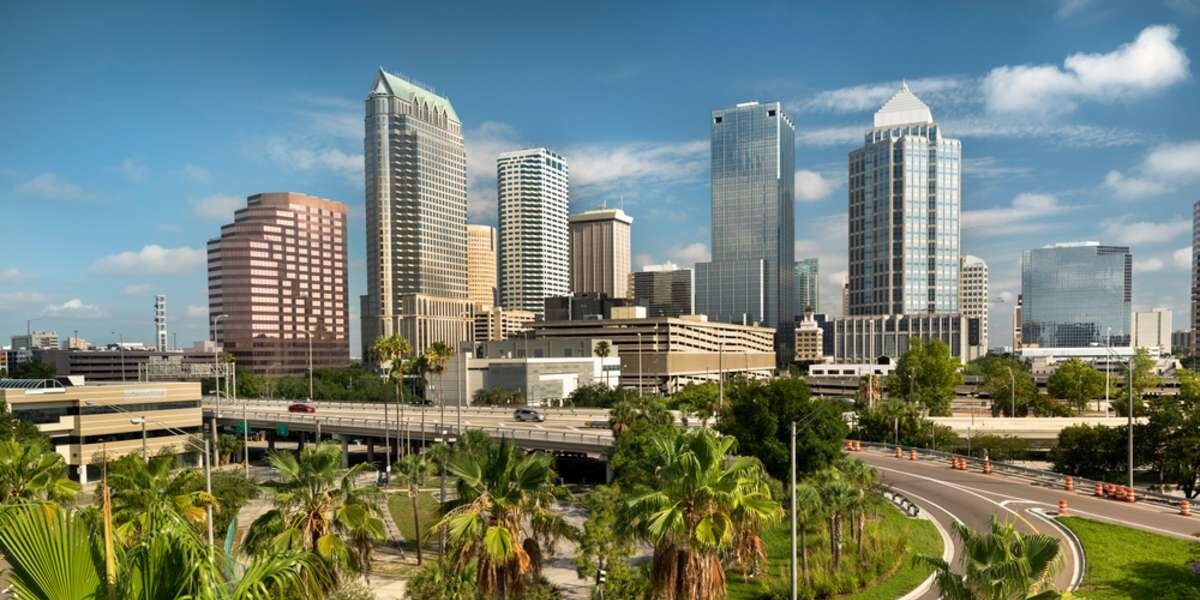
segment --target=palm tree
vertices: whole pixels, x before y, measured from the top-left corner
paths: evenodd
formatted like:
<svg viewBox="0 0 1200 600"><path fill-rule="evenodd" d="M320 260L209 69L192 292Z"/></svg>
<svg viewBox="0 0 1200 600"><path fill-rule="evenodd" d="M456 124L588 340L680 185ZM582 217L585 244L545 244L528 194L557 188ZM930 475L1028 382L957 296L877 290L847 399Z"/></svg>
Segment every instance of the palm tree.
<svg viewBox="0 0 1200 600"><path fill-rule="evenodd" d="M861 563L863 559L863 536L868 511L874 507L877 496L875 492L876 471L857 459L844 459L836 466L854 488L855 492L854 497L850 499L847 507L853 520L853 536L855 540L858 558Z"/></svg>
<svg viewBox="0 0 1200 600"><path fill-rule="evenodd" d="M990 532L977 533L959 523L955 523L955 531L963 546L960 565L962 574L955 573L947 562L938 557L918 556L913 561L932 566L941 596L947 600L1056 600L1062 596L1052 588L1054 574L1061 565L1059 541L1048 535L1018 533L1013 523L1004 523L992 516Z"/></svg>
<svg viewBox="0 0 1200 600"><path fill-rule="evenodd" d="M206 508L211 505L214 511L220 510L214 499L205 492L203 475L196 469L174 470L175 459L173 455L155 456L145 463L140 456L128 455L112 463L108 469L108 485L111 491L112 518L117 538L127 547L149 532L152 518L173 518L199 532L206 520Z"/></svg>
<svg viewBox="0 0 1200 600"><path fill-rule="evenodd" d="M766 547L760 536L759 532L780 520L784 513L783 508L771 498L770 490L765 477L758 480L748 479L741 494L737 498L731 515L734 527L733 562L741 570L743 577L757 573L767 560Z"/></svg>
<svg viewBox="0 0 1200 600"><path fill-rule="evenodd" d="M281 597L314 599L322 597L323 572L308 553L290 552L256 558L243 568L221 568L232 563L212 559L212 551L195 530L172 519L152 519L150 529L129 548L106 555L100 524L92 509L66 509L52 503L19 503L0 510L0 549L10 567L7 574L14 599L118 598L143 599L187 597L208 600L264 600ZM106 573L108 559L113 565L116 576L109 584Z"/></svg>
<svg viewBox="0 0 1200 600"><path fill-rule="evenodd" d="M835 572L839 568L841 555L843 522L846 515L854 508L858 498L858 490L835 469L829 468L820 472L815 476L818 482L817 487L827 514L831 555L830 572Z"/></svg>
<svg viewBox="0 0 1200 600"><path fill-rule="evenodd" d="M395 474L398 484L407 487L411 503L414 527L414 541L418 566L423 563L422 548L424 542L418 510L418 498L420 490L426 479L434 474L434 464L422 454L410 454L403 457L395 466Z"/></svg>
<svg viewBox="0 0 1200 600"><path fill-rule="evenodd" d="M366 573L370 567L370 551L372 544L384 539L384 526L380 514L378 490L372 486L358 486L357 478L372 467L365 462L345 470L339 467L342 457L339 445L332 442L305 447L297 456L290 453L274 452L268 455L268 461L280 474L281 480L264 484L273 491L274 508L262 515L252 523L243 542L243 550L253 556L274 552L300 549L314 552L333 567L331 575L339 568Z"/></svg>
<svg viewBox="0 0 1200 600"><path fill-rule="evenodd" d="M445 529L451 546L451 569L463 570L474 563L478 590L483 596L498 597L519 596L529 584L540 560L541 548L529 523L538 521L545 510L544 494L551 488L555 475L551 468L552 456L545 454L523 454L510 439L498 444L492 443L476 446L471 452L459 451L446 466L455 479L460 504L446 514L436 526Z"/></svg>
<svg viewBox="0 0 1200 600"><path fill-rule="evenodd" d="M422 355L423 376L428 387L429 383L428 376L433 373L440 377L445 370L446 362L455 354L449 345L442 341L435 341L428 346ZM439 426L444 425L445 409L441 393L442 385L436 386L438 404L440 408ZM425 412L422 408L422 439L424 440L424 430L425 426L424 419Z"/></svg>
<svg viewBox="0 0 1200 600"><path fill-rule="evenodd" d="M386 372L388 379L396 385L396 399L399 413L399 420L402 424L404 420L403 411L402 385L406 371L405 358L412 352L411 346L407 339L398 335L377 338L372 347L372 354L383 369L383 363L387 363ZM386 399L384 405L384 415L385 433L388 423L388 409ZM391 464L391 448L390 441L387 445L386 464ZM397 454L399 454L399 437L397 437Z"/></svg>
<svg viewBox="0 0 1200 600"><path fill-rule="evenodd" d="M64 502L73 500L80 491L80 485L67 478L67 466L62 456L39 443L23 443L15 439L0 440L0 504L7 504L20 500L48 500Z"/></svg>
<svg viewBox="0 0 1200 600"><path fill-rule="evenodd" d="M606 358L611 354L611 346L609 342L605 340L602 340L597 342L593 350L594 354L601 359Z"/></svg>
<svg viewBox="0 0 1200 600"><path fill-rule="evenodd" d="M803 576L806 583L811 582L807 548L807 530L810 523L823 518L824 506L818 488L812 484L801 482L796 485L795 492L796 517L800 539L801 564Z"/></svg>
<svg viewBox="0 0 1200 600"><path fill-rule="evenodd" d="M705 600L725 597L725 577L719 554L732 546L738 522L767 521L779 511L762 484L766 477L757 459L746 457L728 458L736 441L733 437L718 435L706 429L685 433L671 431L652 438L653 462L659 465L653 486L657 489L636 495L627 502L627 520L637 536L654 547L650 574L656 597L666 600L687 599ZM741 509L753 514L734 518Z"/></svg>

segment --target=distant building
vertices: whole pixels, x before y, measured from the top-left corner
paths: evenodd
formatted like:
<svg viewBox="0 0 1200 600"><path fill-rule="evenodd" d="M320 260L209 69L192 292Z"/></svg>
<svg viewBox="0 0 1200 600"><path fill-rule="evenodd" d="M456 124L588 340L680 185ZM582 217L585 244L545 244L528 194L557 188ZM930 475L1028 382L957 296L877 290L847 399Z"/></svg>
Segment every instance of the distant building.
<svg viewBox="0 0 1200 600"><path fill-rule="evenodd" d="M306 371L310 357L313 367L343 367L349 364L349 279L346 242L346 206L339 202L290 192L250 195L244 208L236 210L233 222L222 226L220 237L208 241L209 312L213 338L235 357L239 366L260 374L279 375Z"/></svg>
<svg viewBox="0 0 1200 600"><path fill-rule="evenodd" d="M959 359L963 364L986 354L986 347L982 346L978 319L973 319L957 314L932 314L928 315L861 316L833 319L833 363L870 363L878 361L882 356L896 361L909 349L912 339L920 339L924 341L939 340L948 346L951 356Z"/></svg>
<svg viewBox="0 0 1200 600"><path fill-rule="evenodd" d="M630 298L615 298L602 294L593 293L551 297L545 298L543 302L544 321L561 321L611 318L614 307L636 306L638 301Z"/></svg>
<svg viewBox="0 0 1200 600"><path fill-rule="evenodd" d="M848 279L843 281L842 288L842 316L845 317L850 316L849 291L849 284Z"/></svg>
<svg viewBox="0 0 1200 600"><path fill-rule="evenodd" d="M590 319L571 321L549 321L534 323L535 337L551 339L574 338L607 339L619 350L621 359L621 383L623 387L671 394L689 384L718 381L721 373L727 378L740 374L754 378L768 378L775 372L774 329L708 321L702 314L676 318Z"/></svg>
<svg viewBox="0 0 1200 600"><path fill-rule="evenodd" d="M1173 331L1171 336L1173 353L1180 355L1188 353L1192 347L1192 331L1188 330Z"/></svg>
<svg viewBox="0 0 1200 600"><path fill-rule="evenodd" d="M1167 308L1155 308L1150 311L1142 312L1133 312L1131 320L1131 328L1134 348L1158 348L1161 354L1167 355L1172 353L1172 311Z"/></svg>
<svg viewBox="0 0 1200 600"><path fill-rule="evenodd" d="M1013 311L1012 333L1013 339L1013 349L1019 349L1022 347L1022 332L1021 327L1023 304L1023 295L1019 293Z"/></svg>
<svg viewBox="0 0 1200 600"><path fill-rule="evenodd" d="M501 153L497 160L500 305L507 309L524 310L541 315L545 298L569 294L569 166L563 157L544 148L532 148Z"/></svg>
<svg viewBox="0 0 1200 600"><path fill-rule="evenodd" d="M795 329L795 362L802 363L820 362L824 359L823 344L823 330L814 318L814 313L809 309Z"/></svg>
<svg viewBox="0 0 1200 600"><path fill-rule="evenodd" d="M495 228L485 225L467 224L468 241L467 250L467 279L469 300L476 306L497 304L497 236Z"/></svg>
<svg viewBox="0 0 1200 600"><path fill-rule="evenodd" d="M964 255L960 258L959 279L959 299L960 311L965 317L978 319L981 332L981 345L985 348L989 348L988 315L990 304L990 300L988 266L983 259L969 255Z"/></svg>
<svg viewBox="0 0 1200 600"><path fill-rule="evenodd" d="M848 169L849 225L849 316L943 314L958 313L961 188L961 141L945 136L929 108L904 84L874 116L873 127L865 133L863 146L850 152Z"/></svg>
<svg viewBox="0 0 1200 600"><path fill-rule="evenodd" d="M692 269L685 269L669 262L661 265L646 265L641 272L633 273L634 296L639 305L646 306L648 316L653 317L665 316L675 317L694 313L694 273Z"/></svg>
<svg viewBox="0 0 1200 600"><path fill-rule="evenodd" d="M634 219L619 209L598 209L574 214L569 216L570 236L570 291L575 294L586 293L603 293L615 298L632 297L629 288L629 275L631 271L631 226Z"/></svg>
<svg viewBox="0 0 1200 600"><path fill-rule="evenodd" d="M62 350L75 350L80 351L87 350L91 350L92 346L87 341L87 340L76 335L72 335L67 337L65 341L62 342Z"/></svg>
<svg viewBox="0 0 1200 600"><path fill-rule="evenodd" d="M166 382L65 386L54 380L0 379L0 400L16 418L32 423L50 438L50 444L68 465L68 477L83 484L100 480L100 457L116 458L130 454L156 456L165 451L183 455L195 455L194 446L188 443L188 436L202 436L201 387L198 382ZM145 424L131 422L130 415L144 417Z"/></svg>
<svg viewBox="0 0 1200 600"><path fill-rule="evenodd" d="M470 339L473 326L467 281L467 202L466 159L462 124L450 99L414 82L379 68L366 101L364 152L367 292L360 297L362 357L367 358L377 337L402 334L419 353L432 341L442 341L454 346Z"/></svg>
<svg viewBox="0 0 1200 600"><path fill-rule="evenodd" d="M59 347L59 337L57 333L52 331L32 331L31 333L23 335L14 335L11 339L11 347L13 350L22 349L29 351L35 350L56 349Z"/></svg>
<svg viewBox="0 0 1200 600"><path fill-rule="evenodd" d="M460 352L451 358L442 374L433 376L433 382L441 391L442 402L447 405L472 404L478 390L502 390L519 395L526 406L559 406L579 387L598 385L615 388L621 380L621 359L617 349L604 339L523 339L464 343ZM599 356L602 343L608 345L607 356Z"/></svg>
<svg viewBox="0 0 1200 600"><path fill-rule="evenodd" d="M474 315L475 322L474 337L474 342L491 341L502 341L520 333L529 330L536 319L536 315L530 311L514 310L507 310L497 306L477 306Z"/></svg>
<svg viewBox="0 0 1200 600"><path fill-rule="evenodd" d="M54 367L56 377L83 376L86 381L106 383L157 380L182 380L195 381L213 377L216 355L211 352L202 352L194 350L161 352L148 348L130 348L122 349L114 348L99 350L51 350L35 351L34 355L43 362Z"/></svg>
<svg viewBox="0 0 1200 600"><path fill-rule="evenodd" d="M803 315L807 309L819 313L819 258L805 258L796 260L795 269L796 302L794 308L798 315Z"/></svg>
<svg viewBox="0 0 1200 600"><path fill-rule="evenodd" d="M1131 340L1130 321L1132 294L1132 257L1128 247L1103 246L1096 242L1057 244L1024 252L1022 262L1022 297L1021 347L1086 347L1092 345L1128 346Z"/></svg>
<svg viewBox="0 0 1200 600"><path fill-rule="evenodd" d="M163 293L155 296L154 311L154 321L156 333L156 349L160 352L164 352L168 351L167 332L166 297Z"/></svg>

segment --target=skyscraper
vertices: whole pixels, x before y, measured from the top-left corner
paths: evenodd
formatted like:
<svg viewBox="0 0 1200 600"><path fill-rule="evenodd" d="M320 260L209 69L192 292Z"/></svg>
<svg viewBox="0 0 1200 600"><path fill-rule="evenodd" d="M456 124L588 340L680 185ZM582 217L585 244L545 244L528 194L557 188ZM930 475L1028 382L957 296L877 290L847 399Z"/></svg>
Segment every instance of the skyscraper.
<svg viewBox="0 0 1200 600"><path fill-rule="evenodd" d="M236 358L238 366L262 374L279 375L307 370L310 344L313 367L343 367L349 363L349 317L347 301L348 278L346 240L346 207L339 202L293 193L268 193L249 196L246 207L236 210L233 222L222 226L220 237L207 241L209 318L225 315L216 325L210 321L215 340Z"/></svg>
<svg viewBox="0 0 1200 600"><path fill-rule="evenodd" d="M470 224L467 226L468 240L467 278L469 299L475 306L492 306L497 304L497 237L495 228L485 225Z"/></svg>
<svg viewBox="0 0 1200 600"><path fill-rule="evenodd" d="M819 258L804 258L796 261L795 274L796 302L794 306L795 311L801 315L806 311L819 312Z"/></svg>
<svg viewBox="0 0 1200 600"><path fill-rule="evenodd" d="M978 318L980 330L980 346L986 349L988 344L989 279L987 263L981 258L969 255L963 255L960 260L960 282L959 301L961 314L969 318Z"/></svg>
<svg viewBox="0 0 1200 600"><path fill-rule="evenodd" d="M1132 258L1128 247L1103 246L1096 242L1060 244L1024 251L1022 263L1021 347L1059 348L1097 345L1128 346L1130 342L1130 323L1132 292Z"/></svg>
<svg viewBox="0 0 1200 600"><path fill-rule="evenodd" d="M566 295L569 291L569 170L567 162L560 156L544 148L532 148L502 153L497 160L499 243L499 274L500 302L503 308L525 310L542 315L545 297Z"/></svg>
<svg viewBox="0 0 1200 600"><path fill-rule="evenodd" d="M777 357L790 362L792 354L795 292L794 287L794 125L779 102L745 102L730 108L713 111L711 117L712 261L696 264L696 310L715 321L758 323L777 328Z"/></svg>
<svg viewBox="0 0 1200 600"><path fill-rule="evenodd" d="M630 297L629 282L631 267L631 225L634 220L620 209L598 209L570 215L570 291L575 294L602 293L615 298Z"/></svg>
<svg viewBox="0 0 1200 600"><path fill-rule="evenodd" d="M364 157L365 161L367 294L361 299L363 358L377 337L398 334L407 338L418 353L433 341L443 341L453 346L470 339L472 324L467 286L466 162L461 123L449 99L380 68L366 102Z"/></svg>
<svg viewBox="0 0 1200 600"><path fill-rule="evenodd" d="M683 269L671 262L659 265L646 265L642 271L633 274L634 295L638 305L647 307L647 317L676 317L694 313L694 275L692 269Z"/></svg>
<svg viewBox="0 0 1200 600"><path fill-rule="evenodd" d="M154 319L156 334L156 349L159 353L168 351L166 321L166 296L158 293L155 297L154 309L155 313Z"/></svg>
<svg viewBox="0 0 1200 600"><path fill-rule="evenodd" d="M928 107L904 85L874 116L874 127L866 131L864 146L849 153L849 311L851 315L889 315L957 312L960 235L961 143L943 136Z"/></svg>
<svg viewBox="0 0 1200 600"><path fill-rule="evenodd" d="M1191 258L1191 331L1191 356L1200 356L1200 200L1194 204L1193 239Z"/></svg>

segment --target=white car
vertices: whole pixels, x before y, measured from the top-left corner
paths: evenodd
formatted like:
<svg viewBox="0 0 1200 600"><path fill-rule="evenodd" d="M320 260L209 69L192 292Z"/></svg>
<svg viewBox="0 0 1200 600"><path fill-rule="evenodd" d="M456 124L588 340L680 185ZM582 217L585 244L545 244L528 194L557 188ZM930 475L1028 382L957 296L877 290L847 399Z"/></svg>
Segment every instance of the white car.
<svg viewBox="0 0 1200 600"><path fill-rule="evenodd" d="M519 408L514 411L514 420L520 422L545 422L545 417L535 410L528 408Z"/></svg>

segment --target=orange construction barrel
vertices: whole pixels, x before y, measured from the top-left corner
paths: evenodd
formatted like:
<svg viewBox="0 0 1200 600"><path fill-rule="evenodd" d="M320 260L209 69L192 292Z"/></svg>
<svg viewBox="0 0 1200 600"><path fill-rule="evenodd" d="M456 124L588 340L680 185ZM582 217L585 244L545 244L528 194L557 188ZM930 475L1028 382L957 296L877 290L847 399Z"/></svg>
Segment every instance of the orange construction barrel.
<svg viewBox="0 0 1200 600"><path fill-rule="evenodd" d="M1074 491L1074 482L1073 477L1067 476L1065 480L1065 487L1066 491Z"/></svg>
<svg viewBox="0 0 1200 600"><path fill-rule="evenodd" d="M982 472L985 474L990 474L992 470L990 460L986 459L983 461L983 465Z"/></svg>
<svg viewBox="0 0 1200 600"><path fill-rule="evenodd" d="M1068 516L1068 504L1066 499L1058 499L1058 516Z"/></svg>
<svg viewBox="0 0 1200 600"><path fill-rule="evenodd" d="M1188 500L1185 499L1180 502L1180 510L1179 514L1183 516L1190 516L1190 504Z"/></svg>
<svg viewBox="0 0 1200 600"><path fill-rule="evenodd" d="M909 458L910 461L915 461L917 458L917 452L914 447L914 449L910 449L910 453Z"/></svg>
<svg viewBox="0 0 1200 600"><path fill-rule="evenodd" d="M901 449L898 445L895 449L895 458L899 459L902 458L902 451Z"/></svg>
<svg viewBox="0 0 1200 600"><path fill-rule="evenodd" d="M1126 487L1125 500L1128 502L1132 503L1136 501L1136 493L1133 487Z"/></svg>
<svg viewBox="0 0 1200 600"><path fill-rule="evenodd" d="M1094 495L1097 497L1104 497L1104 484L1100 482L1096 482L1095 485Z"/></svg>

